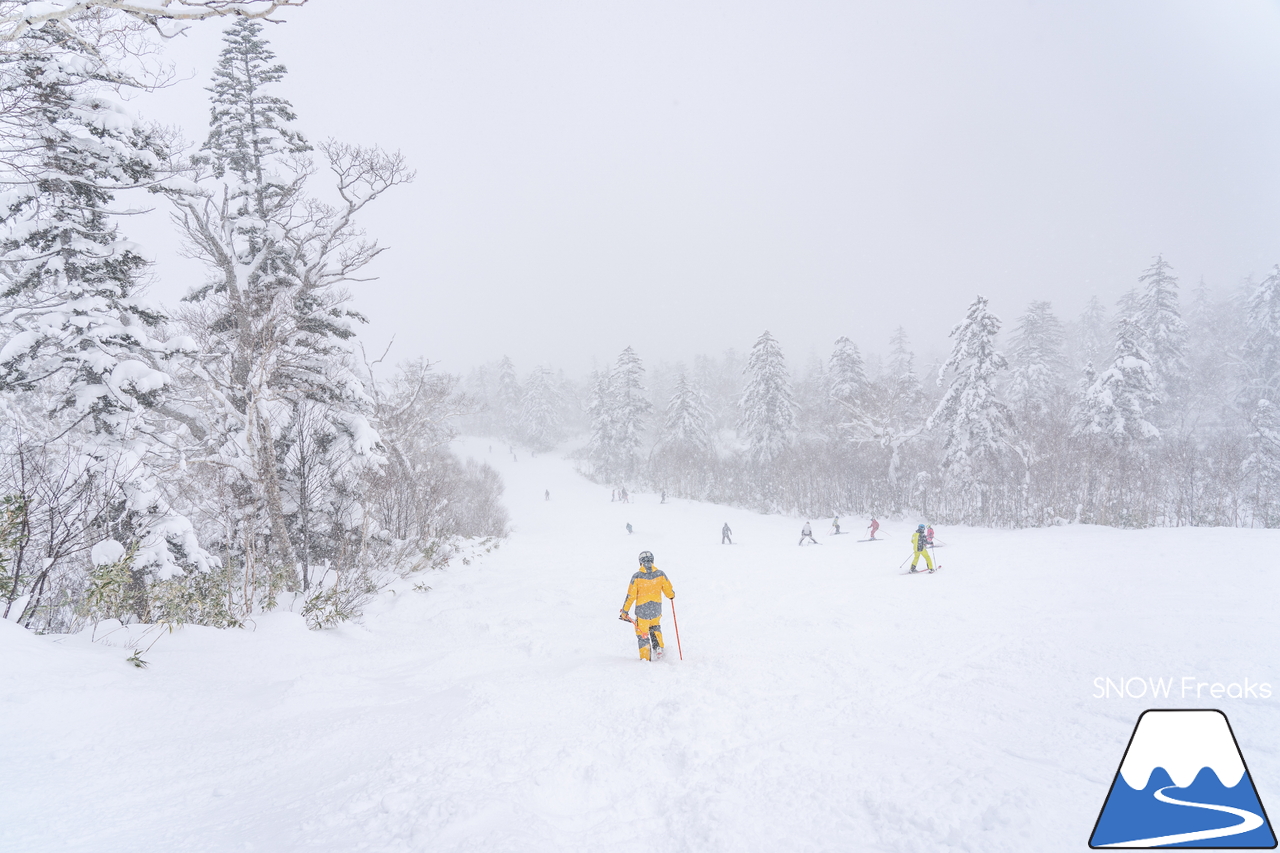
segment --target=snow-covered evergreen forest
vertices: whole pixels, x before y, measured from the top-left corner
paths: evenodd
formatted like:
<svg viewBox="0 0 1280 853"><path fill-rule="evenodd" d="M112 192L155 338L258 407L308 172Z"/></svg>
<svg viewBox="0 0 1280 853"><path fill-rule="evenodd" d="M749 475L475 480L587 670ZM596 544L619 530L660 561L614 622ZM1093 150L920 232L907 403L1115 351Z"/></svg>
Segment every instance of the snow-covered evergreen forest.
<svg viewBox="0 0 1280 853"><path fill-rule="evenodd" d="M1280 545L1280 184L1271 124L1280 116L1280 4L805 1L773 4L252 0L0 0L0 706L11 731L0 754L0 852L45 853L744 851L1034 852L1230 841L1272 848L1280 779L1277 572L1262 558Z"/></svg>
<svg viewBox="0 0 1280 853"><path fill-rule="evenodd" d="M736 350L676 364L627 341L615 362L582 377L545 365L520 370L505 356L459 379L420 359L395 364L365 349L351 288L368 280L385 247L360 228L361 213L414 180L413 167L397 152L310 137L288 98L292 82L260 19L299 2L198 0L178 9L102 2L4 5L0 81L5 194L0 211L0 407L0 604L5 616L37 630L65 631L98 619L231 626L289 596L317 627L347 618L386 580L449 558L460 538L497 538L506 532L499 477L484 465L460 462L446 447L460 429L542 451L566 442L595 481L772 511L819 515L919 515L934 521L1017 527L1080 522L1121 526L1280 525L1280 270L1237 285L1190 285L1158 254L1115 306L1094 299L1079 317L1061 317L1048 300L997 307L978 295L951 333L949 358L921 364L908 326L885 341L834 340L828 355L798 365L768 331ZM139 120L134 104L165 81L153 35L184 26L223 26L222 50L207 87L210 120L206 127L164 128ZM129 240L130 212L160 205L205 276L174 305L149 301L147 248Z"/></svg>
<svg viewBox="0 0 1280 853"><path fill-rule="evenodd" d="M0 4L0 164L6 185L0 215L0 614L33 630L67 631L100 619L232 627L289 597L316 627L349 618L387 580L447 558L459 537L499 537L506 529L499 478L488 466L462 463L448 449L455 415L466 407L454 380L420 359L392 366L384 353L366 353L348 286L365 280L384 247L360 230L360 213L414 179L413 168L397 153L311 137L289 102L290 79L259 19L301 2L197 0L175 4L95 2ZM221 53L209 84L209 126L165 129L138 120L135 105L165 80L154 37L184 26L225 26ZM172 307L148 302L146 249L130 241L128 212L150 205L166 206L190 256L202 262L207 276Z"/></svg>
<svg viewBox="0 0 1280 853"><path fill-rule="evenodd" d="M796 365L767 330L743 349L674 364L627 346L612 364L580 379L542 365L522 380L508 357L481 367L466 377L465 391L483 407L465 421L467 429L544 449L577 434L583 472L600 483L665 491L677 496L805 515L917 515L937 522L1018 527L1080 522L1118 526L1274 526L1280 522L1280 419L1274 403L1280 391L1280 266L1263 279L1212 291L1203 281L1187 288L1164 255L1156 255L1147 269L1134 271L1132 286L1114 307L1093 298L1078 317L1060 317L1049 300L997 307L978 295L950 333L950 356L938 364L919 364L908 329L900 326L888 341L834 340L829 356ZM885 355L866 356L860 345L884 348Z"/></svg>

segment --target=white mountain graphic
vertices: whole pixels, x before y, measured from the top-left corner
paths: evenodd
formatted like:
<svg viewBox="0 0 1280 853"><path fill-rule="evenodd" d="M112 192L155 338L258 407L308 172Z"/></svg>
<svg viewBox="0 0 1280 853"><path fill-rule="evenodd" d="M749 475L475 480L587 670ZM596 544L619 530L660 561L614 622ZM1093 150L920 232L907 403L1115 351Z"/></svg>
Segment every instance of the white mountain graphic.
<svg viewBox="0 0 1280 853"><path fill-rule="evenodd" d="M1164 767L1177 787L1189 787L1201 769L1210 767L1224 786L1235 787L1245 773L1245 766L1224 715L1218 710L1168 711L1151 710L1141 717L1120 770L1125 782L1132 788L1141 790L1145 788L1155 767Z"/></svg>

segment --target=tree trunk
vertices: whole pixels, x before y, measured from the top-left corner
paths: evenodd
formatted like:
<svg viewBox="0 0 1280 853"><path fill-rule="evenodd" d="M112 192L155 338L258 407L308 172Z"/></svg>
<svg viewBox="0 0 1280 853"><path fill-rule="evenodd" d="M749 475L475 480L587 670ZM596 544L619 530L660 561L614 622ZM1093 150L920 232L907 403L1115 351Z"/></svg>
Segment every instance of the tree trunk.
<svg viewBox="0 0 1280 853"><path fill-rule="evenodd" d="M291 580L288 590L296 589L298 559L285 522L274 444L265 418L259 413L257 420L260 449L260 475L262 479L271 533L271 546L287 570L287 575Z"/></svg>

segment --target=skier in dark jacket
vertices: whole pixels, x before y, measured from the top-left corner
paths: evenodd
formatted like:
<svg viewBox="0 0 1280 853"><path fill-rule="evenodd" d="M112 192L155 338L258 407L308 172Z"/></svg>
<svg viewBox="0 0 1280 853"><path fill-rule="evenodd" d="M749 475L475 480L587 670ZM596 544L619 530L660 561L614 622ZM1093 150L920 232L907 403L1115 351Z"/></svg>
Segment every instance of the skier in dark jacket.
<svg viewBox="0 0 1280 853"><path fill-rule="evenodd" d="M934 571L934 566L931 555L927 549L926 528L925 524L920 524L911 539L913 547L913 556L910 571L915 573L918 560L923 555L926 561L929 573Z"/></svg>
<svg viewBox="0 0 1280 853"><path fill-rule="evenodd" d="M728 543L729 544L733 544L731 538L732 532L727 522L722 526L722 544Z"/></svg>

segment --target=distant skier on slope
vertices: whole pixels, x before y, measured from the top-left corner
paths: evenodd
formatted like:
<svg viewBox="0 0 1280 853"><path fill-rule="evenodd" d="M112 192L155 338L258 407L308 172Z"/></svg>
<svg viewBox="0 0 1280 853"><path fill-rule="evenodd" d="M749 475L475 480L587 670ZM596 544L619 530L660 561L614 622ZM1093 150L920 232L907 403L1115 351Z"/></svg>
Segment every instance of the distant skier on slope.
<svg viewBox="0 0 1280 853"><path fill-rule="evenodd" d="M933 562L930 554L927 549L926 528L925 524L920 524L911 537L913 548L913 557L910 570L912 572L917 572L917 562L922 554L925 559L928 567L928 571L933 572L934 568Z"/></svg>
<svg viewBox="0 0 1280 853"><path fill-rule="evenodd" d="M732 532L728 523L726 521L722 528L722 544L733 544L731 538Z"/></svg>
<svg viewBox="0 0 1280 853"><path fill-rule="evenodd" d="M647 550L639 554L640 570L632 576L619 618L634 623L639 647L639 655L642 660L661 660L664 648L660 623L662 612L662 595L674 600L673 588L665 573L655 567L653 554ZM634 602L635 608L635 619L630 618L629 611Z"/></svg>
<svg viewBox="0 0 1280 853"><path fill-rule="evenodd" d="M871 530L869 540L876 540L876 533L880 526L878 521L873 517L869 526L870 532Z"/></svg>
<svg viewBox="0 0 1280 853"><path fill-rule="evenodd" d="M632 524L628 522L627 524L626 522L626 529L629 535L633 533L633 529Z"/></svg>
<svg viewBox="0 0 1280 853"><path fill-rule="evenodd" d="M545 492L545 500L548 501L550 500L550 495L549 490L548 488Z"/></svg>
<svg viewBox="0 0 1280 853"><path fill-rule="evenodd" d="M832 526L833 528L833 535L840 535L841 533L839 521L839 517L837 516L833 518Z"/></svg>
<svg viewBox="0 0 1280 853"><path fill-rule="evenodd" d="M926 546L930 548L934 547L934 530L930 524L926 529Z"/></svg>
<svg viewBox="0 0 1280 853"><path fill-rule="evenodd" d="M818 544L812 534L811 525L807 520L802 528L800 540L798 544L803 545L806 538L807 538L814 544Z"/></svg>

